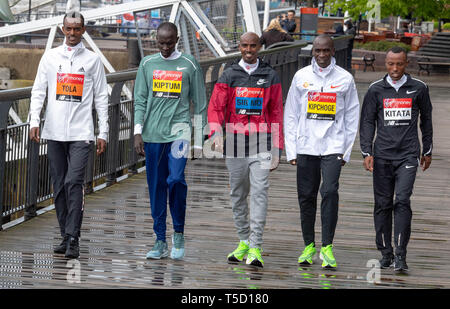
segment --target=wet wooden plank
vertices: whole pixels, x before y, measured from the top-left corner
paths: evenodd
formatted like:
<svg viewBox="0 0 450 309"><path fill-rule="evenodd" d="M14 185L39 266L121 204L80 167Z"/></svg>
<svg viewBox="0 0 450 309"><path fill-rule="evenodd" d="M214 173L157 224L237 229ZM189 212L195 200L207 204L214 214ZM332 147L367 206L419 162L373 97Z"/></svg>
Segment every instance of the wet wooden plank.
<svg viewBox="0 0 450 309"><path fill-rule="evenodd" d="M367 276L371 268L366 266L369 260L380 258L374 244L372 176L363 170L357 141L350 163L343 169L340 185L339 219L335 239L335 253L339 268L335 271L322 270L319 263L307 268L298 268L297 258L303 248L295 181L295 169L284 162L270 177L269 206L263 246L264 269L257 269L241 264L228 264L225 257L238 244L229 201L228 175L223 160L203 160L189 161L186 176L189 185L186 236L187 255L183 261L164 260L158 261L146 260L145 255L154 241L145 174L137 175L111 187L87 196L82 230L80 266L80 283L72 283L66 277L73 268L63 256L52 253L53 245L59 243L57 223L54 210L0 233L0 288L101 288L244 288L450 288L449 206L450 174L450 140L446 135L450 130L446 115L450 114L450 105L444 103L448 94L431 89L434 104L435 138L434 158L430 171L418 173L412 202L413 212L412 234L408 251L409 272L404 275L395 274L392 270L381 270L381 282L376 284L367 282ZM316 223L316 238L320 241L320 211ZM170 214L168 220L168 237L172 229Z"/></svg>

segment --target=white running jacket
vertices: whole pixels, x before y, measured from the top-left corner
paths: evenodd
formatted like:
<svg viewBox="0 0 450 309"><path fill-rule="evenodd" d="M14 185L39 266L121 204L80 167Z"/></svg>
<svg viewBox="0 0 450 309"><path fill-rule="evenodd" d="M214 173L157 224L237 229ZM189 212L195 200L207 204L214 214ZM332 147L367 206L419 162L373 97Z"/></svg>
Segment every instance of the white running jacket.
<svg viewBox="0 0 450 309"><path fill-rule="evenodd" d="M40 121L40 115L46 96L47 102L44 127L40 136L44 139L59 141L90 141L95 140L93 115L92 110L94 104L99 120L99 138L107 140L108 134L108 97L107 84L103 65L98 55L86 49L81 42L78 48L71 49L65 44L45 52L40 62L32 90L29 116L30 128L39 127Z"/></svg>
<svg viewBox="0 0 450 309"><path fill-rule="evenodd" d="M295 74L286 100L284 116L284 127L286 152L288 161L296 159L298 154L320 156L332 154L343 154L343 161L349 162L351 151L358 129L360 107L355 84L352 75L341 67L337 66L334 58L327 68L319 68L313 57L311 65L301 69Z"/></svg>

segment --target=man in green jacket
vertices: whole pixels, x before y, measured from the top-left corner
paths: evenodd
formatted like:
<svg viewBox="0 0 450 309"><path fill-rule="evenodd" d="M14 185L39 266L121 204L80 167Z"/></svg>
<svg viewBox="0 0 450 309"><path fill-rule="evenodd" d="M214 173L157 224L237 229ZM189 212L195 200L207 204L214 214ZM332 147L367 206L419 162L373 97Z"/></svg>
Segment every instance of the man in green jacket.
<svg viewBox="0 0 450 309"><path fill-rule="evenodd" d="M190 104L192 100L194 107L194 119L201 119L201 127L195 127L203 133L203 128L206 123L206 100L204 80L201 68L198 63L192 56L180 52L175 48L178 41L178 32L176 26L169 22L164 22L157 29L157 45L160 52L143 58L138 69L134 91L135 125L135 149L139 155L146 155L146 168L150 199L151 211L154 222L153 228L157 238L154 246L147 254L148 259L160 259L169 255L166 239L167 194L169 196L169 206L173 222L174 231L172 239L171 259L182 259L184 255L184 232L187 189L184 172L188 156L191 137L191 125ZM200 140L194 148L199 149L203 148Z"/></svg>

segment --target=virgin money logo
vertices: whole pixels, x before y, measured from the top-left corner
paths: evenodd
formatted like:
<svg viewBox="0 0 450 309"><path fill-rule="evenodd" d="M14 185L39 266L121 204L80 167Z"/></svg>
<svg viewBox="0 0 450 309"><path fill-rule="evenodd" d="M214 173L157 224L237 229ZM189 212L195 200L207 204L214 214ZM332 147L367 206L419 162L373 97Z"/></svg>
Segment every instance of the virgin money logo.
<svg viewBox="0 0 450 309"><path fill-rule="evenodd" d="M166 76L166 71L156 70L153 73L153 78L159 80L164 80Z"/></svg>
<svg viewBox="0 0 450 309"><path fill-rule="evenodd" d="M308 100L311 101L319 101L320 97L320 93L318 92L309 92L308 95Z"/></svg>
<svg viewBox="0 0 450 309"><path fill-rule="evenodd" d="M173 71L155 70L153 73L153 79L156 80L164 80L181 81L183 72Z"/></svg>
<svg viewBox="0 0 450 309"><path fill-rule="evenodd" d="M332 93L313 92L308 92L308 101L319 102L336 102L336 94Z"/></svg>
<svg viewBox="0 0 450 309"><path fill-rule="evenodd" d="M387 98L389 99L384 99L383 102L384 108L411 108L412 104L412 102L411 98L400 99L396 98Z"/></svg>
<svg viewBox="0 0 450 309"><path fill-rule="evenodd" d="M264 95L264 88L253 88L241 87L237 87L236 90L236 96L239 97L245 97L250 98L263 97Z"/></svg>
<svg viewBox="0 0 450 309"><path fill-rule="evenodd" d="M236 88L236 95L239 97L247 97L248 95L248 89L246 88L245 88L240 87Z"/></svg>

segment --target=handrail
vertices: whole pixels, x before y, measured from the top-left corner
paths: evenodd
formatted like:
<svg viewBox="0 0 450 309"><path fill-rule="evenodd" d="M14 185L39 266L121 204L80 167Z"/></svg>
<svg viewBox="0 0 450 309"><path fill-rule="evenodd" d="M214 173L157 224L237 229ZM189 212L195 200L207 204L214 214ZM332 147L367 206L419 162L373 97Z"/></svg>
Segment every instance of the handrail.
<svg viewBox="0 0 450 309"><path fill-rule="evenodd" d="M0 91L0 231L4 222L11 219L12 215L24 210L25 221L37 215L37 206L52 197L50 180L48 176L48 164L45 141L38 143L29 143L29 123L25 122L17 125L8 125L8 112L14 104L30 104L16 100L30 98L32 87ZM123 173L134 174L143 167L143 158L139 158L133 148L134 138L133 128L134 118L134 111L133 100L123 100L122 93L122 88L127 81L136 79L137 67L129 70L107 74L106 78L112 89L109 105L110 122L109 143L105 154L97 156L94 150L88 160L85 181L85 192L90 193L96 188L102 188L111 185L119 179ZM300 68L310 64L311 54L302 54L302 49L307 46L306 42L299 41L294 44L261 51L258 55L276 70L280 78L283 99L286 98L293 77ZM208 99L211 94L215 84L219 78L224 64L229 64L242 56L239 52L225 57L200 61L203 71ZM336 60L338 64L345 67L348 51L348 44L341 37L336 39Z"/></svg>
<svg viewBox="0 0 450 309"><path fill-rule="evenodd" d="M26 87L13 89L9 89L0 91L0 104L4 101L8 101L29 98L31 94L32 86ZM107 82L109 83L113 83L121 81L134 79L137 73L137 69L132 69L123 71L106 74ZM261 56L278 53L287 50L296 48L305 47L308 45L305 41L301 41L297 44L295 44L272 49L259 52L260 57ZM199 62L201 66L208 66L220 63L225 63L232 60L239 58L241 54L237 53L224 57L216 58L205 60Z"/></svg>

